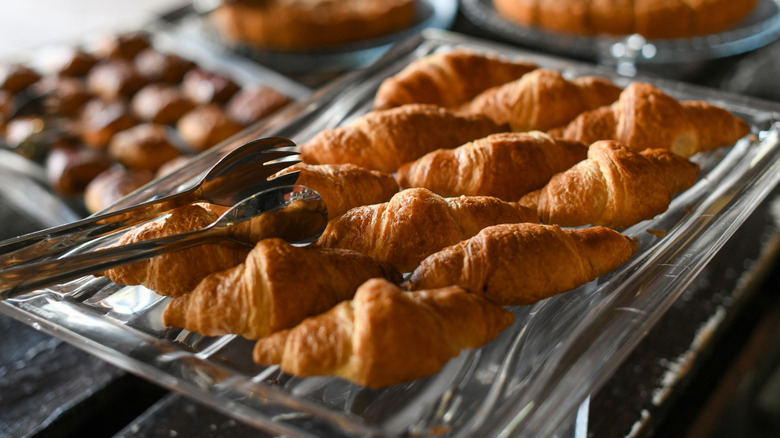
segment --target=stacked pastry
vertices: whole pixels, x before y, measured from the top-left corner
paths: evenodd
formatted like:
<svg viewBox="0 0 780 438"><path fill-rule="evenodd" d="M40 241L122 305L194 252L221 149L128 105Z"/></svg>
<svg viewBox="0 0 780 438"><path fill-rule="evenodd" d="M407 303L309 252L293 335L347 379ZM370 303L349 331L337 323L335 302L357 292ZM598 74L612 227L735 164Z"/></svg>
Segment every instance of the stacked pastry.
<svg viewBox="0 0 780 438"><path fill-rule="evenodd" d="M634 83L623 89L600 77L569 79L556 72L492 55L455 51L420 59L382 84L376 96L376 108L353 123L321 132L300 146L303 158L300 181L322 194L329 209L329 223L320 238L308 247L294 247L277 238L243 237L256 245L240 253L209 250L215 256L181 255L179 260L157 258L121 269L142 271L143 284L173 297L164 314L164 324L209 335L233 333L257 340L252 358L259 364L276 364L293 376L335 375L369 387L381 387L432 375L460 351L484 346L513 322L513 314L503 306L527 305L576 288L621 266L636 252L636 241L619 231L664 212L674 197L694 184L700 171L688 156L732 144L749 131L746 122L705 102L679 102L647 83ZM207 256L213 264L191 269L189 285L182 292L160 286L160 277L174 269L153 265L178 263ZM115 270L105 274L119 282L132 277ZM198 206L201 215L208 215L208 207ZM167 221L183 220L172 214Z"/></svg>
<svg viewBox="0 0 780 438"><path fill-rule="evenodd" d="M277 110L290 101L288 97L271 88L258 85L241 85L226 75L206 69L187 59L154 47L149 35L142 33L126 33L106 38L95 51L87 51L77 47L68 48L40 73L22 64L8 65L0 74L0 104L5 103L0 119L0 126L6 142L44 164L52 188L64 198L82 197L89 212L98 211L194 154L212 146ZM16 108L25 104L26 112L17 113Z"/></svg>

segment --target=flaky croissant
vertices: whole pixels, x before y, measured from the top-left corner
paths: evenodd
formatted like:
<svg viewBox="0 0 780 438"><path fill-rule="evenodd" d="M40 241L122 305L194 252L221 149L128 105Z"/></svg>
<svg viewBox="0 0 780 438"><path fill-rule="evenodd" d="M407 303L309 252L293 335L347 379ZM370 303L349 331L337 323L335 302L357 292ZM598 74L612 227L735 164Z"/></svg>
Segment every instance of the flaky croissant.
<svg viewBox="0 0 780 438"><path fill-rule="evenodd" d="M393 172L402 165L436 149L455 147L467 142L490 134L507 130L507 126L498 124L483 116L475 115L459 116L444 108L431 105L410 104L386 110L370 112L348 125L322 131L309 141L301 145L301 156L303 161L310 164L335 164L350 163L367 168L388 172Z"/></svg>
<svg viewBox="0 0 780 438"><path fill-rule="evenodd" d="M524 133L497 133L456 148L433 151L414 161L401 166L395 175L402 188L424 187L442 196L477 195L492 196L509 201L515 201L528 192L541 188L554 174L565 170L586 158L588 147L584 144L576 141L556 140L539 131Z"/></svg>
<svg viewBox="0 0 780 438"><path fill-rule="evenodd" d="M278 332L257 342L253 352L254 361L263 365L279 364L282 371L298 376L335 375L367 387L380 388L432 375L438 372L448 360L458 355L461 350L479 348L488 342L513 323L513 313L461 288L455 286L416 292L405 292L385 280L373 279L360 286L353 300L342 303L325 313L308 319L291 329Z"/></svg>
<svg viewBox="0 0 780 438"><path fill-rule="evenodd" d="M399 191L399 186L392 174L363 168L350 164L335 165L337 164L315 165L299 163L281 171L279 175L295 171L301 172L296 184L308 187L320 194L327 207L328 217L331 219L339 216L353 207L384 202L388 200Z"/></svg>
<svg viewBox="0 0 780 438"><path fill-rule="evenodd" d="M451 107L464 103L486 89L515 80L537 67L534 63L512 60L489 53L480 53L469 50L461 49L443 53L435 53L415 60L398 73L384 80L376 93L374 101L374 109L387 109L410 103L432 104L447 107Z"/></svg>
<svg viewBox="0 0 780 438"><path fill-rule="evenodd" d="M589 224L606 226L614 228L625 228L664 212L668 207L674 196L692 186L697 180L699 167L685 158L663 149L648 149L637 153L614 141L599 141L590 146L588 158L564 172L557 174L536 194L529 195L536 201L520 201L524 206L535 202L540 220L545 223L571 227Z"/></svg>
<svg viewBox="0 0 780 438"><path fill-rule="evenodd" d="M468 197L444 198L426 189L414 188L399 192L389 202L354 208L340 217L329 222L324 232L314 244L319 247L346 248L365 253L376 259L391 264L402 272L408 272L414 269L421 260L432 253L474 235L487 226L500 223L539 222L533 210L492 197Z"/></svg>
<svg viewBox="0 0 780 438"><path fill-rule="evenodd" d="M127 285L143 285L159 294L173 297L188 293L196 286L201 279L212 273L221 271L241 263L249 252L249 248L242 248L237 245L206 244L175 252L156 256L152 258L107 270L101 274L118 284ZM217 219L218 215L209 209L199 205L189 205L173 210L169 217L161 221L150 222L127 232L120 237L117 246L194 230L206 227Z"/></svg>
<svg viewBox="0 0 780 438"><path fill-rule="evenodd" d="M678 101L649 83L633 82L621 93L620 97L614 104L583 113L566 126L550 130L550 134L557 137L581 141L589 144L599 140L616 140L637 151L652 148L664 148L685 157L689 157L699 152L731 145L749 132L749 125L742 119L715 105L699 101Z"/></svg>
<svg viewBox="0 0 780 438"><path fill-rule="evenodd" d="M553 225L519 223L497 225L486 228L473 237L435 253L423 260L403 286L410 290L416 290L436 288L446 285L457 285L478 294L499 305L528 305L557 294L573 289L615 269L629 259L636 249L635 241L607 227L593 227L569 230Z"/></svg>
<svg viewBox="0 0 780 438"><path fill-rule="evenodd" d="M460 114L483 114L499 124L509 124L513 131L548 130L566 124L584 111L611 104L619 97L621 89L606 79L592 76L578 78L571 80L566 79L558 71L546 69L537 69L514 81L486 90L455 110Z"/></svg>
<svg viewBox="0 0 780 438"><path fill-rule="evenodd" d="M360 284L371 278L382 277L394 282L400 281L400 274L391 267L354 251L338 249L321 249L293 246L280 239L272 238L260 241L241 264L229 269L212 274L202 280L191 293L174 298L163 312L163 322L166 326L186 329L206 335L238 334L250 339L256 339L278 330L294 326L306 317L323 312L340 302L351 298Z"/></svg>

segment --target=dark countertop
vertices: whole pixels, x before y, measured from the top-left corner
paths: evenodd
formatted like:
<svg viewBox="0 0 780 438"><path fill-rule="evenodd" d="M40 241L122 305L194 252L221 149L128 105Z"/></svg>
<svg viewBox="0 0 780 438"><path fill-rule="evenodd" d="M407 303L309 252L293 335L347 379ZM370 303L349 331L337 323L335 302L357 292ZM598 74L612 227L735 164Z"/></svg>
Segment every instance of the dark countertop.
<svg viewBox="0 0 780 438"><path fill-rule="evenodd" d="M777 188L707 267L704 273L660 320L607 384L590 399L588 436L688 436L695 437L744 436L780 436L780 307L777 248L780 243L780 192ZM262 437L266 434L108 364L80 350L10 318L0 315L0 436L17 437L115 436L120 437L204 436ZM770 80L777 77L779 42L750 54L700 64L678 79L780 102L780 93ZM7 207L0 209L1 239L37 229L37 224ZM495 39L459 15L453 30L475 36Z"/></svg>

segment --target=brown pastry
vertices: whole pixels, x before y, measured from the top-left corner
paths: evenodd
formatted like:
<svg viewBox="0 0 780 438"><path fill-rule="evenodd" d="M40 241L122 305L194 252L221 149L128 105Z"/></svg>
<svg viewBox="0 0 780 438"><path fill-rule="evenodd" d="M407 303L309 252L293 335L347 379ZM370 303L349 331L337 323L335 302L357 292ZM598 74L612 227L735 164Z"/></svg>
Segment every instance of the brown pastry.
<svg viewBox="0 0 780 438"><path fill-rule="evenodd" d="M78 77L85 76L89 71L98 61L94 55L78 48L74 47L67 47L54 56L52 69L56 75L66 77Z"/></svg>
<svg viewBox="0 0 780 438"><path fill-rule="evenodd" d="M480 53L464 49L441 53L435 53L418 59L412 62L400 72L384 80L381 84L374 98L374 109L386 109L410 103L432 104L447 107L452 107L465 103L487 89L518 79L537 67L534 63L512 60L489 53Z"/></svg>
<svg viewBox="0 0 780 438"><path fill-rule="evenodd" d="M88 145L97 148L105 148L114 134L122 130L132 127L139 123L138 119L132 115L125 101L119 100L109 102L101 99L94 99L86 103L81 113L78 128L84 142Z"/></svg>
<svg viewBox="0 0 780 438"><path fill-rule="evenodd" d="M25 89L36 82L41 79L41 75L34 70L22 64L5 64L0 66L0 89L4 90L13 95Z"/></svg>
<svg viewBox="0 0 780 438"><path fill-rule="evenodd" d="M132 31L123 33L116 35L109 35L104 37L99 41L96 51L97 56L101 58L117 58L130 61L138 54L145 49L151 46L150 36L145 32L141 31Z"/></svg>
<svg viewBox="0 0 780 438"><path fill-rule="evenodd" d="M664 149L648 149L636 153L614 141L599 141L590 146L587 159L564 172L557 174L534 197L541 222L573 227L589 224L607 226L615 228L625 228L666 211L673 197L692 186L696 182L699 169L697 165L678 155Z"/></svg>
<svg viewBox="0 0 780 438"><path fill-rule="evenodd" d="M449 285L458 285L499 305L528 305L575 288L611 271L627 261L636 250L636 243L631 239L606 227L594 227L569 230L553 225L520 223L496 225L486 228L472 238L446 248L426 258L414 272L404 286L412 291L443 287Z"/></svg>
<svg viewBox="0 0 780 438"><path fill-rule="evenodd" d="M618 101L611 105L583 113L565 127L551 130L550 134L557 137L581 141L589 144L599 140L615 140L636 151L652 148L668 149L684 157L690 157L696 153L731 145L749 132L750 127L745 121L721 108L705 102L693 101L684 101L680 102L649 83L633 82L622 92Z"/></svg>
<svg viewBox="0 0 780 438"><path fill-rule="evenodd" d="M395 174L401 188L424 187L444 197L471 195L493 196L508 201L516 201L529 192L540 188L546 184L554 174L565 170L586 158L588 147L581 142L556 140L539 131L525 133L499 133L475 140L457 148L433 151L414 161L401 166Z"/></svg>
<svg viewBox="0 0 780 438"><path fill-rule="evenodd" d="M112 161L105 153L91 148L75 147L61 147L52 149L45 161L45 168L49 185L58 193L65 196L82 195L86 187L96 176L111 167Z"/></svg>
<svg viewBox="0 0 780 438"><path fill-rule="evenodd" d="M733 1L729 0L599 0L588 1L565 0L493 0L494 6L499 15L523 25L536 27L555 32L579 35L594 35L598 34L623 35L638 33L646 37L655 39L686 38L725 31L747 16L756 6L756 0Z"/></svg>
<svg viewBox="0 0 780 438"><path fill-rule="evenodd" d="M387 110L370 112L349 125L323 131L307 142L301 145L301 154L303 161L312 164L335 164L350 163L371 169L392 172L402 165L436 149L456 147L470 141L490 134L507 130L506 126L495 123L483 116L459 116L444 108L431 105L410 104Z"/></svg>
<svg viewBox="0 0 780 438"><path fill-rule="evenodd" d="M537 69L514 81L486 90L456 110L461 114L482 114L501 124L509 124L513 131L548 130L568 123L584 111L611 104L619 97L621 89L604 78L589 76L569 80L563 77L560 72L546 69Z"/></svg>
<svg viewBox="0 0 780 438"><path fill-rule="evenodd" d="M174 297L189 293L206 276L242 264L251 248L237 245L204 244L179 251L160 255L144 260L105 271L103 275L120 285L143 285L159 294ZM216 220L218 215L212 211L199 205L191 205L175 209L163 220L148 223L124 233L116 245L122 245L204 228Z"/></svg>
<svg viewBox="0 0 780 438"><path fill-rule="evenodd" d="M244 127L240 124L229 119L222 108L216 104L207 104L195 108L183 115L176 124L176 128L184 141L195 151L202 151L207 149L235 134L241 131Z"/></svg>
<svg viewBox="0 0 780 438"><path fill-rule="evenodd" d="M169 134L166 126L150 123L143 123L119 132L112 137L108 147L109 154L127 168L137 170L155 171L165 163L175 158L181 154L179 149L175 147L169 138Z"/></svg>
<svg viewBox="0 0 780 438"><path fill-rule="evenodd" d="M469 197L443 198L426 189L417 188L400 191L389 202L353 208L341 216L330 221L324 232L314 244L320 247L347 248L367 254L378 260L392 264L402 272L410 272L427 256L443 248L475 235L485 227L501 223L538 222L535 212L523 207L491 197Z"/></svg>
<svg viewBox="0 0 780 438"><path fill-rule="evenodd" d="M86 78L87 88L93 93L106 100L114 100L120 98L128 98L148 83L148 80L139 74L135 70L130 62L122 59L116 59L101 63L93 67L89 72Z"/></svg>
<svg viewBox="0 0 780 438"><path fill-rule="evenodd" d="M371 278L380 277L395 282L400 281L400 275L390 267L354 251L293 246L280 239L271 238L260 241L242 264L204 278L191 293L175 298L164 311L163 322L166 326L188 329L208 336L228 334L239 334L249 339L256 339L282 329L294 326L307 317L323 312L342 301L351 298L360 284Z"/></svg>
<svg viewBox="0 0 780 438"><path fill-rule="evenodd" d="M166 162L159 167L155 173L155 179L158 179L162 177L172 173L185 165L191 161L193 157L190 155L186 155L182 154Z"/></svg>
<svg viewBox="0 0 780 438"><path fill-rule="evenodd" d="M407 28L414 23L417 15L416 0L375 0L368 2L361 0L271 0L265 1L237 0L221 3L211 14L214 24L222 36L231 44L246 44L267 49L289 51L304 51L340 45L378 37Z"/></svg>
<svg viewBox="0 0 780 438"><path fill-rule="evenodd" d="M130 104L133 112L140 119L156 123L165 124L174 124L186 113L194 108L195 104L188 99L184 97L177 86L160 83L154 83L146 86L139 90L133 97Z"/></svg>
<svg viewBox="0 0 780 438"><path fill-rule="evenodd" d="M400 190L392 174L367 169L350 164L334 165L314 165L299 163L282 170L278 175L284 174L295 171L301 172L296 184L308 187L317 192L323 199L327 207L329 219L336 218L352 208L365 205L379 203L387 201Z"/></svg>
<svg viewBox="0 0 780 438"><path fill-rule="evenodd" d="M153 173L144 171L131 171L120 166L116 165L97 175L87 186L85 190L84 197L85 206L90 213L96 213L105 209L123 197L129 194L144 185L150 182L153 178Z"/></svg>
<svg viewBox="0 0 780 438"><path fill-rule="evenodd" d="M192 101L197 104L220 103L226 102L241 88L236 82L224 75L212 72L200 68L196 68L187 72L184 76L181 83L181 90L183 95Z"/></svg>
<svg viewBox="0 0 780 438"><path fill-rule="evenodd" d="M478 348L486 344L512 324L514 317L511 312L461 288L454 286L411 293L402 291L396 286L384 280L372 279L361 285L353 299L342 303L325 313L305 320L293 328L275 333L258 341L253 352L254 361L264 365L279 364L282 371L297 376L334 375L371 388L378 388L406 382L435 374L451 359L463 350Z"/></svg>
<svg viewBox="0 0 780 438"><path fill-rule="evenodd" d="M276 91L272 88L260 86L250 86L240 90L226 103L226 112L229 118L246 126L258 121L275 112L291 102L291 99L285 95Z"/></svg>
<svg viewBox="0 0 780 438"><path fill-rule="evenodd" d="M86 103L96 96L88 90L86 85L82 79L74 77L64 76L53 76L45 78L37 83L35 87L37 94L43 96L43 105L44 111L48 114L61 116L71 118L76 118Z"/></svg>
<svg viewBox="0 0 780 438"><path fill-rule="evenodd" d="M174 84L180 83L186 73L197 66L194 62L173 54L161 52L152 47L147 47L136 55L133 59L133 64L136 71L148 80L152 82L160 82Z"/></svg>

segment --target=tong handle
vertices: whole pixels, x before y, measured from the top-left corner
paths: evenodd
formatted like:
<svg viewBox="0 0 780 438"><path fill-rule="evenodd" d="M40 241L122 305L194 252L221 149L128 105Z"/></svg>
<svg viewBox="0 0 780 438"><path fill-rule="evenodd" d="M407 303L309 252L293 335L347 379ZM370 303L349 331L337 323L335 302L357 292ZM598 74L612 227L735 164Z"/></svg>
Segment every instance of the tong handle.
<svg viewBox="0 0 780 438"><path fill-rule="evenodd" d="M120 246L103 248L91 252L16 266L0 271L0 300L12 298L34 290L61 283L155 256L218 240L225 241L224 229L206 228L137 242Z"/></svg>
<svg viewBox="0 0 780 438"><path fill-rule="evenodd" d="M151 219L173 208L186 204L192 200L195 191L190 190L178 193L167 197L149 201L123 209L93 216L67 224L34 232L0 242L0 269L4 269L21 263L53 257L67 250L88 242L117 230Z"/></svg>

